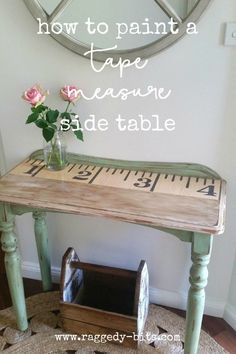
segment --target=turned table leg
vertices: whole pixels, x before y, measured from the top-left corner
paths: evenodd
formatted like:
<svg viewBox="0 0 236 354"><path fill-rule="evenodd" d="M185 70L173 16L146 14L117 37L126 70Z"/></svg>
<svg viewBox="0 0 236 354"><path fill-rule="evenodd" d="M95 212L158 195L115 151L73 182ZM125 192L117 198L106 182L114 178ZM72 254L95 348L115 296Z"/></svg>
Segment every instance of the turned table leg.
<svg viewBox="0 0 236 354"><path fill-rule="evenodd" d="M18 328L23 331L27 329L28 325L27 318L25 302L25 298L22 278L21 271L21 264L20 257L17 245L17 240L16 236L14 232L14 215L12 214L10 206L6 204L0 204L0 229L2 232L1 241L2 249L5 253L4 260L5 258L5 263L6 273L8 281L13 307L15 311L16 315L16 319Z"/></svg>
<svg viewBox="0 0 236 354"><path fill-rule="evenodd" d="M46 214L44 212L36 211L32 213L35 220L35 226L34 226L37 249L40 267L43 286L43 290L48 291L52 289L51 268L49 252L48 247L48 236L47 225L45 219Z"/></svg>
<svg viewBox="0 0 236 354"><path fill-rule="evenodd" d="M204 289L207 284L208 273L207 266L209 262L210 258L212 243L212 236L194 233L192 243L192 260L193 264L190 271L190 277L189 279L191 284L188 296L187 314L186 321L185 345L184 354L197 354L200 335L205 302L205 291Z"/></svg>

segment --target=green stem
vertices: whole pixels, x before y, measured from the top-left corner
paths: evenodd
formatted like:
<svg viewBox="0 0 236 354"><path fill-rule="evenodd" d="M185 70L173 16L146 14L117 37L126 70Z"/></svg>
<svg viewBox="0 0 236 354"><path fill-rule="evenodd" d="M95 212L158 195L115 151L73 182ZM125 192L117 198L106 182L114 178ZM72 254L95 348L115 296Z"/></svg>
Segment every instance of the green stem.
<svg viewBox="0 0 236 354"><path fill-rule="evenodd" d="M52 156L55 156L57 158L57 162L58 161L60 166L62 166L63 162L61 157L56 148L56 138L53 142L52 140L51 143L52 149L49 155L48 164L49 165L50 165L52 158Z"/></svg>
<svg viewBox="0 0 236 354"><path fill-rule="evenodd" d="M65 112L67 112L71 103L72 102L68 102ZM60 126L60 130L62 130L63 131L61 127L61 124ZM61 113L59 117L61 118Z"/></svg>
<svg viewBox="0 0 236 354"><path fill-rule="evenodd" d="M56 148L56 139L53 140L53 137L51 141L50 140L51 146L52 148L50 154L49 152L49 156L47 164L50 165L51 161L53 156L55 156L60 166L64 165L63 164L63 162L62 158L58 152ZM68 102L65 112L67 112L70 106L71 102Z"/></svg>
<svg viewBox="0 0 236 354"><path fill-rule="evenodd" d="M72 102L68 102L65 112L67 112L71 103Z"/></svg>

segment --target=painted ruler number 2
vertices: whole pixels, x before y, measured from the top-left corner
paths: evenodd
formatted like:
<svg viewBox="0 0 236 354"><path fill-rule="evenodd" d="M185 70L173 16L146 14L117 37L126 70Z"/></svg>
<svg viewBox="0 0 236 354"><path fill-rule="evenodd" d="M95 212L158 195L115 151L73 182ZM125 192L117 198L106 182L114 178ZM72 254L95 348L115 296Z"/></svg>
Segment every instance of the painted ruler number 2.
<svg viewBox="0 0 236 354"><path fill-rule="evenodd" d="M73 177L73 179L82 180L86 180L91 176L92 172L85 170L83 171L78 172L78 176Z"/></svg>

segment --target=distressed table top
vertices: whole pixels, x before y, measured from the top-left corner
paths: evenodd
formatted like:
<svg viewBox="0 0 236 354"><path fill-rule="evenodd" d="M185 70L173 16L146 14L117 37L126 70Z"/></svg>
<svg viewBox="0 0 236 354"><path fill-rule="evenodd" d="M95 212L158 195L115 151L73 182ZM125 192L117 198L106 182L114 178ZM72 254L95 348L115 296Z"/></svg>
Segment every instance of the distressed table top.
<svg viewBox="0 0 236 354"><path fill-rule="evenodd" d="M70 155L69 162L64 170L56 172L47 170L40 154L36 154L25 160L0 179L0 201L29 207L75 214L102 216L118 220L155 227L176 229L214 234L221 234L224 230L225 198L225 182L213 171L201 165L187 164L176 164L133 162L99 159L83 156Z"/></svg>

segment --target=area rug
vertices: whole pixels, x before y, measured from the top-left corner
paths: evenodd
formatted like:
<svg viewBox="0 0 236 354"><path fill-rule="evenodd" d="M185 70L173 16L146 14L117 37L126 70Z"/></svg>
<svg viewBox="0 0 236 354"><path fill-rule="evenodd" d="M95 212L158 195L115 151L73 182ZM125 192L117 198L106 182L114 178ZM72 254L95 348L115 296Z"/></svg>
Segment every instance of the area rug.
<svg viewBox="0 0 236 354"><path fill-rule="evenodd" d="M60 327L59 308L59 292L42 293L26 299L27 312L29 320L29 329L24 332L17 331L13 310L14 309L10 308L0 311L0 352L4 354L60 354L65 353L88 354L133 354L137 353L142 354L160 354L183 353L185 320L169 311L161 307L154 305L150 305L149 313L144 332L148 334L147 338L145 335L137 351L117 344L102 343L98 337L96 342L89 340L82 341L75 337L67 336L63 337L63 333ZM212 339L206 332L202 331L199 350L199 354L222 354L227 352Z"/></svg>

